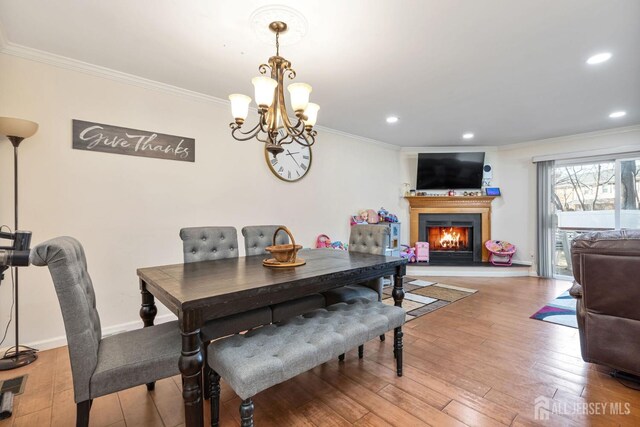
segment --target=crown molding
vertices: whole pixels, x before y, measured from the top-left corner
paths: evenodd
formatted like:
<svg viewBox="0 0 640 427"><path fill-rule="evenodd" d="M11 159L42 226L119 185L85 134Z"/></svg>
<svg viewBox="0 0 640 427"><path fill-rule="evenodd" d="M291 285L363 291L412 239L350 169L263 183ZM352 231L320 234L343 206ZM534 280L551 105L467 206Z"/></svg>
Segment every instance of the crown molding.
<svg viewBox="0 0 640 427"><path fill-rule="evenodd" d="M212 103L228 105L229 101L212 96L163 83L104 67L73 59L59 55L20 45L10 42L6 42L4 46L0 47L0 53L8 54L13 56L62 68L131 85L143 88L159 91Z"/></svg>
<svg viewBox="0 0 640 427"><path fill-rule="evenodd" d="M62 68L143 88L154 90L218 105L230 106L230 101L213 96L164 83L85 62L40 50L27 47L10 42L3 38L1 23L0 26L0 53L9 55ZM322 126L315 126L317 130L371 144L392 150L399 151L400 147L392 144L338 130ZM252 111L258 111L254 107Z"/></svg>
<svg viewBox="0 0 640 427"><path fill-rule="evenodd" d="M589 132L549 138L518 143L510 144L502 146L497 146L498 151L526 148L533 146L536 146L561 143L612 135L621 134L640 131L640 125L632 125L630 126L613 128L609 129Z"/></svg>
<svg viewBox="0 0 640 427"><path fill-rule="evenodd" d="M352 139L366 143L371 144L387 149L394 151L401 151L401 147L396 145L373 139L330 128L322 126L316 125L314 129L328 133Z"/></svg>

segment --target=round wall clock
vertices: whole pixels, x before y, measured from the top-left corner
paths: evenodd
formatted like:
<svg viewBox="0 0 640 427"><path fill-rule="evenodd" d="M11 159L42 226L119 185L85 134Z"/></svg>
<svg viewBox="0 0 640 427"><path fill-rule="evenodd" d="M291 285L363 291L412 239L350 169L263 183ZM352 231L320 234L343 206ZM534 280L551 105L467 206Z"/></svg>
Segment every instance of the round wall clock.
<svg viewBox="0 0 640 427"><path fill-rule="evenodd" d="M311 148L295 143L283 146L284 151L275 157L265 150L265 158L268 165L273 174L284 181L293 182L300 180L307 174L311 166L312 158Z"/></svg>

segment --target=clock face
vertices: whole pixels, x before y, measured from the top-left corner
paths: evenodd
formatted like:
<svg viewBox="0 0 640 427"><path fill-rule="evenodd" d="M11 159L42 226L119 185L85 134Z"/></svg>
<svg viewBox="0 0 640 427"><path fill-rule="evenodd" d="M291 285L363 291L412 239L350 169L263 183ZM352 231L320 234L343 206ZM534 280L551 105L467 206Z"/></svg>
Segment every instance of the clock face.
<svg viewBox="0 0 640 427"><path fill-rule="evenodd" d="M311 148L295 143L283 145L284 151L275 157L265 150L265 158L270 169L278 178L288 182L294 182L299 180L307 174L311 166L312 158Z"/></svg>

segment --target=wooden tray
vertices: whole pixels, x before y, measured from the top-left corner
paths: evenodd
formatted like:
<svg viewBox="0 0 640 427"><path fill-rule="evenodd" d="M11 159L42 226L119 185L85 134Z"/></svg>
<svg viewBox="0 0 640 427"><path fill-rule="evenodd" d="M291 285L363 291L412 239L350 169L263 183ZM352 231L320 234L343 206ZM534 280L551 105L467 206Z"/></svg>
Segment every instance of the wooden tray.
<svg viewBox="0 0 640 427"><path fill-rule="evenodd" d="M306 260L300 258L296 258L295 262L286 262L282 263L273 258L263 260L263 266L273 268L287 268L300 266L306 264Z"/></svg>

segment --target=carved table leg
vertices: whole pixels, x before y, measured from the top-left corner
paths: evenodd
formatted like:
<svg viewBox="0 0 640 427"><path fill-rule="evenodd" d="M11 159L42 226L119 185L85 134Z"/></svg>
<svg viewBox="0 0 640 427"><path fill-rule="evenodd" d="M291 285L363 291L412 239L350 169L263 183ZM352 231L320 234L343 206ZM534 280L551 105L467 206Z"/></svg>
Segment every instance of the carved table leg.
<svg viewBox="0 0 640 427"><path fill-rule="evenodd" d="M394 288L392 292L392 296L394 300L394 305L401 308L404 297L403 278L406 271L406 265L403 264L397 267L394 279ZM397 368L397 375L402 377L402 339L403 333L401 327L394 329L394 357L396 358Z"/></svg>
<svg viewBox="0 0 640 427"><path fill-rule="evenodd" d="M190 330L185 327L185 323L193 325L193 319L186 320L181 317L182 352L179 361L179 368L182 375L184 408L185 410L185 425L191 427L202 427L203 421L202 376L203 358L200 346L200 330L196 327Z"/></svg>
<svg viewBox="0 0 640 427"><path fill-rule="evenodd" d="M253 417L254 409L254 405L250 397L242 402L240 409L241 423L241 427L254 427Z"/></svg>
<svg viewBox="0 0 640 427"><path fill-rule="evenodd" d="M149 327L154 325L154 320L157 314L157 308L155 304L154 297L147 289L146 284L143 280L140 280L140 284L141 300L142 300L141 307L139 313L145 327ZM155 382L151 382L146 384L148 391L154 390L155 386Z"/></svg>

